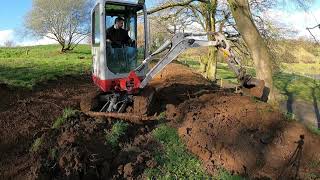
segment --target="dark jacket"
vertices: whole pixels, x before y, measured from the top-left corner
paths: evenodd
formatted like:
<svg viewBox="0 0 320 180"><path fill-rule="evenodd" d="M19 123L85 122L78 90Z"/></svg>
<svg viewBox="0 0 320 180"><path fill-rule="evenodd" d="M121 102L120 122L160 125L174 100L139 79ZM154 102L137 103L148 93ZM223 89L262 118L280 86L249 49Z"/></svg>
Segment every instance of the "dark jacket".
<svg viewBox="0 0 320 180"><path fill-rule="evenodd" d="M117 44L121 45L128 44L131 39L130 38L127 31L121 28L119 29L115 29L113 25L112 27L108 28L106 34L106 38L111 40L111 42Z"/></svg>

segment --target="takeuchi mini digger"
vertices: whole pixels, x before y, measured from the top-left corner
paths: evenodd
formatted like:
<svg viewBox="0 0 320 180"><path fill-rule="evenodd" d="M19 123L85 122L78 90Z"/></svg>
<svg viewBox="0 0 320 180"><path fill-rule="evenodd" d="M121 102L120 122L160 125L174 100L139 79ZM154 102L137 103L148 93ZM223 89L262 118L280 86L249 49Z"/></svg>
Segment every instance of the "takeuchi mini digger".
<svg viewBox="0 0 320 180"><path fill-rule="evenodd" d="M154 52L149 55L148 42L149 37L147 13L145 3L141 1L135 3L118 0L99 0L95 5L92 11L92 50L93 60L92 77L95 85L99 87L100 92L88 94L81 102L81 109L88 114L92 116L100 116L130 120L141 120L148 119L148 114L155 90L147 85L155 76L158 73L187 49L208 46L214 46L223 53L230 69L236 74L239 83L242 88L255 88L259 89L259 93L254 95L258 97L263 95L264 81L254 78L246 73L245 69L241 66L240 62L235 56L227 40L222 34L213 32L197 33L178 33L168 40ZM195 36L213 36L215 40L211 41L194 39ZM160 59L150 70L148 65L156 55L160 56ZM143 27L143 31L138 31L138 21ZM130 113L127 107L131 107ZM129 38L125 38L122 36L128 36Z"/></svg>

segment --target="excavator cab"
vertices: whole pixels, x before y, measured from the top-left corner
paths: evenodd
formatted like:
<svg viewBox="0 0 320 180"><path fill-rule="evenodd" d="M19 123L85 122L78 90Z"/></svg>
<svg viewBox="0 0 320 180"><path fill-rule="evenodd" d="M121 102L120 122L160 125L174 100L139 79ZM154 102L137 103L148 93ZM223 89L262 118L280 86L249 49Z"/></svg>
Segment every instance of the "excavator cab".
<svg viewBox="0 0 320 180"><path fill-rule="evenodd" d="M93 66L93 81L102 91L107 92L115 90L120 87L120 79L128 77L129 73L136 68L147 55L148 50L147 45L148 34L146 10L144 2L139 2L135 3L131 2L126 2L118 0L99 0L92 11L92 44ZM115 18L120 18L124 20L124 26L122 27L127 33L130 38L130 41L126 43L114 42L107 41L107 31L115 25ZM135 75L142 79L147 71L147 65ZM138 14L143 16L138 16Z"/></svg>

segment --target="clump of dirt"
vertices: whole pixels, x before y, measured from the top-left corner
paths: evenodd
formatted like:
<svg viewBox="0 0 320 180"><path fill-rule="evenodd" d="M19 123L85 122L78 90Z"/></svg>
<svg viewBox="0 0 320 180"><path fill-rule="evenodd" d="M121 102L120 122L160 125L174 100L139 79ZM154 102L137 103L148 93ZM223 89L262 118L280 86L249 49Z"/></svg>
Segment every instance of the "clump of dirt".
<svg viewBox="0 0 320 180"><path fill-rule="evenodd" d="M304 143L302 147L301 161L299 165L299 176L305 178L312 173L320 173L319 165L311 168L310 163L315 162L320 162L320 138L312 134L303 126L297 123L290 123L286 121L282 114L274 110L267 104L255 101L252 98L225 92L216 92L216 93L203 95L198 98L191 99L175 107L172 105L168 106L167 117L178 124L182 123L178 130L180 135L186 143L189 150L201 158L208 172L214 175L219 167L223 167L233 173L252 178L261 178L265 177L275 179L280 177L282 178L294 177L296 172L292 164L297 164L299 160L292 157L297 147L300 135L304 135ZM295 159L293 163L289 163L290 159Z"/></svg>
<svg viewBox="0 0 320 180"><path fill-rule="evenodd" d="M151 128L147 125L139 127L135 125L130 124L127 132L120 140L119 147L113 147L106 141L106 132L110 130L112 125L111 123L101 121L97 122L96 120L78 112L76 116L68 119L65 125L58 129L51 129L47 131L41 136L43 143L38 151L32 153L33 164L31 168L32 172L27 177L31 179L36 179L41 177L41 179L108 179L112 178L121 179L125 178L130 179L142 178L145 167L153 167L157 164L151 155L150 150L154 147L151 147L154 142L149 134Z"/></svg>

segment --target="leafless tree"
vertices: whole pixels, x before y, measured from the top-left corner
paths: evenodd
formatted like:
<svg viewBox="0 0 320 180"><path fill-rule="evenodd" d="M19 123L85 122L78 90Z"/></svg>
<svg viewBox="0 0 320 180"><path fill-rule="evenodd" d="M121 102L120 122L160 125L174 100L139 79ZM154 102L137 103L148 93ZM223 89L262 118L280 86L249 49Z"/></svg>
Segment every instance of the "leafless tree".
<svg viewBox="0 0 320 180"><path fill-rule="evenodd" d="M15 46L15 42L11 40L8 40L4 42L4 47L14 47Z"/></svg>
<svg viewBox="0 0 320 180"><path fill-rule="evenodd" d="M35 36L40 37L46 37L54 40L58 42L61 46L61 51L66 52L71 50L78 45L78 43L88 36L89 30L90 14L89 7L92 3L85 0L33 0L32 9L28 13L25 18L25 27L29 33Z"/></svg>

